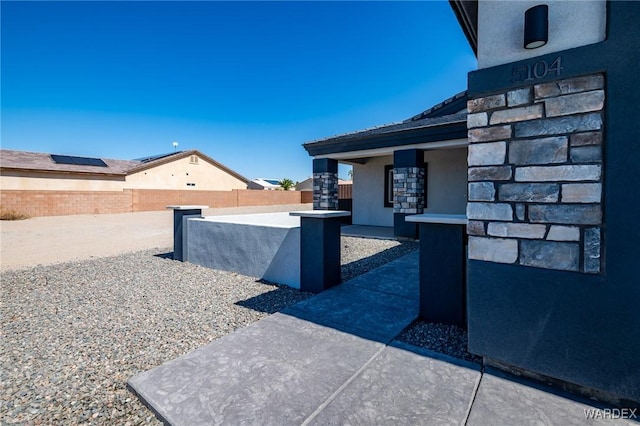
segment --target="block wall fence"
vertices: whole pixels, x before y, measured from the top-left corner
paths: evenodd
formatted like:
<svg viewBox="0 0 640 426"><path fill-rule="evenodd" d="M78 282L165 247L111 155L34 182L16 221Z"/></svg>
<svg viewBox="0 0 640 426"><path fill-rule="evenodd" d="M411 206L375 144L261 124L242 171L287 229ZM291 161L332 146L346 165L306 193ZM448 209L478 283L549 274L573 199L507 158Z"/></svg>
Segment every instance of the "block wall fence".
<svg viewBox="0 0 640 426"><path fill-rule="evenodd" d="M0 191L0 210L5 211L14 211L34 217L63 215L119 213L164 210L167 205L207 205L214 208L312 203L312 191L271 191L249 190L215 191L148 190L144 189L126 189L121 191L53 191L9 190Z"/></svg>

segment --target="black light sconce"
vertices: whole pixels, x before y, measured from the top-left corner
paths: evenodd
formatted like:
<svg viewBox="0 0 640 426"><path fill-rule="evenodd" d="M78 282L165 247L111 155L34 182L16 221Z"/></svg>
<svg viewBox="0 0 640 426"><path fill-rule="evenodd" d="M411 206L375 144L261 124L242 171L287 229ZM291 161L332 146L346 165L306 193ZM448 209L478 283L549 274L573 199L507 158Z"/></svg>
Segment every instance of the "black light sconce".
<svg viewBox="0 0 640 426"><path fill-rule="evenodd" d="M525 12L524 37L524 49L534 49L544 46L548 40L548 5L543 4L532 7Z"/></svg>

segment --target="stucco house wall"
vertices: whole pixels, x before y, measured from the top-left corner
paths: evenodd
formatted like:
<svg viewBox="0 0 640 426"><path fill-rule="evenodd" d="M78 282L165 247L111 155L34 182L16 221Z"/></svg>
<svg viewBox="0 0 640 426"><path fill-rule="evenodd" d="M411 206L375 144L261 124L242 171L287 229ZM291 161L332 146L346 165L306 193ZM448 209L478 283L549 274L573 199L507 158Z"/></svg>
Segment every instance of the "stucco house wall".
<svg viewBox="0 0 640 426"><path fill-rule="evenodd" d="M552 1L544 2L550 5L549 22L549 40L545 46L532 50L523 49L523 31L524 15L526 10L542 3L534 0L524 0L520 1L478 1L478 68L485 68L535 57L572 48L596 43L604 40L606 33L606 0L577 1Z"/></svg>
<svg viewBox="0 0 640 426"><path fill-rule="evenodd" d="M98 176L84 175L82 176L63 173L55 173L49 172L45 173L30 171L15 171L5 170L0 176L0 187L4 190L21 190L38 191L42 190L53 191L122 191L125 186L125 176Z"/></svg>
<svg viewBox="0 0 640 426"><path fill-rule="evenodd" d="M460 149L429 150L424 152L425 162L428 164L427 169L427 192L425 213L465 214L466 210L467 190L467 148Z"/></svg>
<svg viewBox="0 0 640 426"><path fill-rule="evenodd" d="M360 225L385 226L389 227L393 225L393 207L384 207L384 169L385 165L393 164L393 157L390 156L370 158L365 164L355 164L353 167L353 193L352 197L353 201L352 223Z"/></svg>
<svg viewBox="0 0 640 426"><path fill-rule="evenodd" d="M191 155L184 158L179 159L128 175L124 187L134 189L176 189L199 190L221 190L246 189L248 183L222 170L215 165L196 155Z"/></svg>
<svg viewBox="0 0 640 426"><path fill-rule="evenodd" d="M427 206L423 212L428 213L465 214L466 208L467 186L467 148L428 150L424 152L424 159L427 164ZM394 225L393 208L384 206L384 200L385 166L393 164L393 156L372 157L364 164L353 164L353 171L354 176L353 185L353 224L390 227Z"/></svg>

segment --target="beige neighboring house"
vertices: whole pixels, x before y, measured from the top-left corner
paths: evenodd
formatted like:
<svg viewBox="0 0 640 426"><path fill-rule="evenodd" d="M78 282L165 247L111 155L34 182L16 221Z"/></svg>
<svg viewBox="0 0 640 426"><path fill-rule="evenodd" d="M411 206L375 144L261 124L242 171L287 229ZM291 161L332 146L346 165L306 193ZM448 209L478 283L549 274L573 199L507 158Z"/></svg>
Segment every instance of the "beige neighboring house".
<svg viewBox="0 0 640 426"><path fill-rule="evenodd" d="M149 157L136 160L122 160L61 155L10 150L0 150L0 186L1 190L118 191L127 189L200 190L220 190L247 189L248 179L211 158L196 150L184 151Z"/></svg>
<svg viewBox="0 0 640 426"><path fill-rule="evenodd" d="M314 178L310 177L298 183L295 186L295 190L298 191L312 191L313 189L313 179Z"/></svg>

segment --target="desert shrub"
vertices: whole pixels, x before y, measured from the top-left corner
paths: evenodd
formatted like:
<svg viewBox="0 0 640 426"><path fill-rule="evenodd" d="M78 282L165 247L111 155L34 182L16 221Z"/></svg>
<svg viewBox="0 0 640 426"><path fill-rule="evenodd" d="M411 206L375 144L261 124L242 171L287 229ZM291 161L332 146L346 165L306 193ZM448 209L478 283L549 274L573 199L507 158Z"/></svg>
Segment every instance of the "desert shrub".
<svg viewBox="0 0 640 426"><path fill-rule="evenodd" d="M13 210L0 210L0 220L22 220L27 219L31 217L26 214Z"/></svg>

